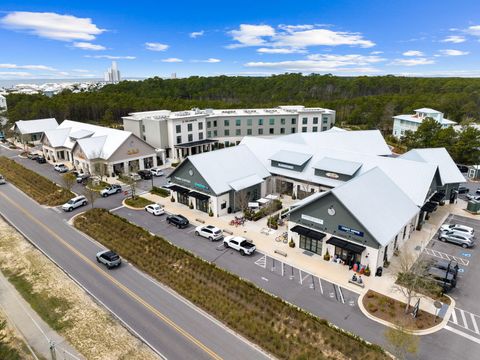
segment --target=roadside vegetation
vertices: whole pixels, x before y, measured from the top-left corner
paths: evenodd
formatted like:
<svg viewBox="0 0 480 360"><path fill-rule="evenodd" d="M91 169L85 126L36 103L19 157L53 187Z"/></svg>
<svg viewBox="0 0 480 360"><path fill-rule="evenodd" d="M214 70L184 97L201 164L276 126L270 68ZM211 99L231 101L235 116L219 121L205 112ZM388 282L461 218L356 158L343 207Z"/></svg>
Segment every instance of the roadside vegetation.
<svg viewBox="0 0 480 360"><path fill-rule="evenodd" d="M387 357L381 348L367 343L355 336L344 332L332 326L325 320L320 319L265 292L254 285L201 259L157 236L153 236L144 229L128 222L128 221L103 209L93 209L77 217L74 224L77 228L118 253L143 271L170 287L183 296L205 310L230 327L275 356L284 359L386 359Z"/></svg>
<svg viewBox="0 0 480 360"><path fill-rule="evenodd" d="M124 359L153 360L158 358L151 350L122 326L104 309L96 303L62 271L35 248L17 232L0 218L0 271L7 276L9 280L37 313L54 329L60 334L80 353L88 360L113 360ZM10 359L3 357L0 350L0 359ZM28 357L21 357L18 359L28 359Z"/></svg>
<svg viewBox="0 0 480 360"><path fill-rule="evenodd" d="M46 178L6 157L0 155L0 173L10 182L22 191L39 203L43 205L56 206L63 204L75 196L72 192L61 187Z"/></svg>
<svg viewBox="0 0 480 360"><path fill-rule="evenodd" d="M4 320L4 315L0 312L0 359L5 360L16 360L25 359L29 360L34 358L30 353L27 347L23 341L19 337L15 332L14 329L9 328L6 320Z"/></svg>
<svg viewBox="0 0 480 360"><path fill-rule="evenodd" d="M136 196L138 197L131 198L133 197L125 199L125 204L131 207L141 209L148 205L153 204L154 202L140 196Z"/></svg>

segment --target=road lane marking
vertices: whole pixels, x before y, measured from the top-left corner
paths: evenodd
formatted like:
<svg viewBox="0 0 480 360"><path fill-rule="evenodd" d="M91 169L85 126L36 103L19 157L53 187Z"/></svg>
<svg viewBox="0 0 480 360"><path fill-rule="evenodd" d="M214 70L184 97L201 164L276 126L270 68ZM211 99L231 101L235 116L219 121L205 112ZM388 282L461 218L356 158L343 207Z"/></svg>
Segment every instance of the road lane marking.
<svg viewBox="0 0 480 360"><path fill-rule="evenodd" d="M263 256L259 258L259 259L255 261L255 264L263 268L266 268L266 255L263 255Z"/></svg>
<svg viewBox="0 0 480 360"><path fill-rule="evenodd" d="M119 206L115 208L109 210L109 212L113 212L123 208L125 207L122 205L120 206Z"/></svg>
<svg viewBox="0 0 480 360"><path fill-rule="evenodd" d="M464 321L464 326L462 327L468 328L468 324L466 319L465 312L463 310L459 309L457 310L459 310L462 317L463 323Z"/></svg>
<svg viewBox="0 0 480 360"><path fill-rule="evenodd" d="M474 330L477 334L480 334L477 323L476 324L475 315L471 313L470 312L471 319L473 324Z"/></svg>
<svg viewBox="0 0 480 360"><path fill-rule="evenodd" d="M455 308L454 308L451 314L451 320L454 324L458 324L458 322L456 314Z"/></svg>
<svg viewBox="0 0 480 360"><path fill-rule="evenodd" d="M458 263L464 266L468 266L469 265L469 261L457 256L450 255L446 253L429 248L425 248L424 251L426 254L449 261L454 260Z"/></svg>
<svg viewBox="0 0 480 360"><path fill-rule="evenodd" d="M319 283L322 296L324 292L323 293L323 288L321 279L318 277L317 276Z"/></svg>
<svg viewBox="0 0 480 360"><path fill-rule="evenodd" d="M444 328L445 329L450 331L467 339L477 343L478 344L480 344L480 339L477 338L473 336L463 332L455 328L448 326L450 325L445 325Z"/></svg>
<svg viewBox="0 0 480 360"><path fill-rule="evenodd" d="M346 303L345 302L344 298L343 293L340 286L337 285L340 296L342 303Z"/></svg>
<svg viewBox="0 0 480 360"><path fill-rule="evenodd" d="M215 359L221 360L222 358L213 351L162 313L144 300L139 296L102 269L95 263L81 253L72 245L67 242L49 227L25 210L16 203L8 196L3 193L0 193L3 197L26 216L43 228L66 247L89 265L96 271L108 279L120 289L127 293L131 297L153 313L161 320L201 349L210 356Z"/></svg>

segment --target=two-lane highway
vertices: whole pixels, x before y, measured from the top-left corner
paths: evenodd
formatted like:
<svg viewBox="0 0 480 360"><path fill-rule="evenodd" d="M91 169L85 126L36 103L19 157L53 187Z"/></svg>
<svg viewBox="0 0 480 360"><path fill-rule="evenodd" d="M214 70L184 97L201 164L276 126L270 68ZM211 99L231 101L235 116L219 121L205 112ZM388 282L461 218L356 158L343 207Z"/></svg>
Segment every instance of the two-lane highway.
<svg viewBox="0 0 480 360"><path fill-rule="evenodd" d="M127 326L162 356L169 359L247 359L265 359L269 356L170 290L141 273L129 264L125 263L121 268L109 271L95 262L95 254L103 247L70 226L51 209L39 205L10 184L0 187L0 214L4 217L87 291L107 308Z"/></svg>

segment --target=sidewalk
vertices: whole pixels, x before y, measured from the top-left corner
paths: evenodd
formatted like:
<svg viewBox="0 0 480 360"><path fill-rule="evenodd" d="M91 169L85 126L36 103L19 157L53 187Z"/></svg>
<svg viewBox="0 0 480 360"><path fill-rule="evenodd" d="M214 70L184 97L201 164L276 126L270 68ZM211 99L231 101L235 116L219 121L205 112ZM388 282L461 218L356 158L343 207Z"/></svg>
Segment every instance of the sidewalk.
<svg viewBox="0 0 480 360"><path fill-rule="evenodd" d="M69 360L84 359L78 352L67 343L65 339L49 327L37 314L8 281L0 271L0 306L3 310L11 326L15 327L18 333L22 335L29 347L34 349L35 353L47 359L52 359L49 340L55 343L57 359L64 359Z"/></svg>
<svg viewBox="0 0 480 360"><path fill-rule="evenodd" d="M282 226L277 230L272 230L268 236L260 231L266 227L267 217L256 222L248 221L245 226L236 227L228 224L234 218L234 214L221 217L209 217L206 213L190 209L185 205L170 201L170 197L164 198L148 193L141 196L164 206L165 210L170 213L181 214L187 217L193 225L199 225L203 222L217 227L235 235L243 236L253 241L259 251L273 258L296 267L321 278L360 294L364 293L370 289L404 302L405 298L401 292L393 286L398 265L399 257L393 257L389 268L385 269L381 277L375 277L373 269L370 277L362 276L365 285L363 289L348 282L353 273L346 266L326 261L320 256L315 254L308 256L304 255L304 250L297 248L290 248L286 243L274 241L276 237L287 231L287 225ZM421 231L414 231L409 239L401 250L410 252L417 258L423 250L450 213L454 213L466 216L467 212L462 210L465 204L460 203L455 205L447 204L438 208L424 225ZM420 309L435 314L436 310L431 299L421 298ZM276 254L276 250L285 253L286 257ZM413 304L417 299L412 299Z"/></svg>

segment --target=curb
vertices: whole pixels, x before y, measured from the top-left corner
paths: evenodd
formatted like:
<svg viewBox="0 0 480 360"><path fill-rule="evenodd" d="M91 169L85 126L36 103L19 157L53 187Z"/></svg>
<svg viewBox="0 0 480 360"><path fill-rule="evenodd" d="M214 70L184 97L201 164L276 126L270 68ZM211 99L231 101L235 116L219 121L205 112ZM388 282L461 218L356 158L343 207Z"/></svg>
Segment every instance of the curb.
<svg viewBox="0 0 480 360"><path fill-rule="evenodd" d="M432 334L444 328L445 325L447 324L451 314L455 306L455 300L447 295L445 296L449 297L451 302L441 322L434 326L430 328L422 330L415 330L405 329L405 331L411 334L420 336ZM360 295L358 299L358 306L362 313L368 318L376 322L388 327L396 329L396 325L388 321L379 318L374 316L367 311L363 305L363 299L366 293Z"/></svg>
<svg viewBox="0 0 480 360"><path fill-rule="evenodd" d="M126 199L123 199L122 201L122 205L127 208L133 210L145 210L144 207L138 208L130 206L125 203Z"/></svg>

